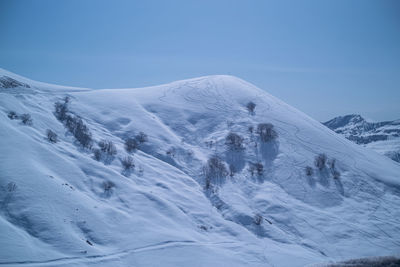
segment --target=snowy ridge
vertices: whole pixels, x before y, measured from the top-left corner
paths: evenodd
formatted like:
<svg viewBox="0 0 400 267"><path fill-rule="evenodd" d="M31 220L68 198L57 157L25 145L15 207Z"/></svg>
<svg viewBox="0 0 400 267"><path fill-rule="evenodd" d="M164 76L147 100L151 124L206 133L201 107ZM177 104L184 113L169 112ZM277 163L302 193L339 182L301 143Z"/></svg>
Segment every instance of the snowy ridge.
<svg viewBox="0 0 400 267"><path fill-rule="evenodd" d="M347 115L338 117L324 123L323 124L335 131L335 132L344 136L348 139L358 144L365 146L398 162L400 162L400 120L373 123L375 122L368 122L359 115Z"/></svg>
<svg viewBox="0 0 400 267"><path fill-rule="evenodd" d="M93 90L58 86L35 82L1 70L0 76L6 76L30 86L0 87L0 144L4 152L0 156L0 248L0 266L184 266L296 266L368 256L394 255L400 250L400 165L345 139L306 115L243 80L230 76L209 76L145 88ZM69 111L84 120L96 142L106 138L116 145L117 153L109 162L96 161L91 150L82 148L54 114L54 103L66 97L70 96ZM141 132L147 133L148 141L132 154L136 166L129 175L122 175L121 159L129 155L124 148L124 140ZM234 175L215 180L207 188L203 167L212 155L217 155L226 166L234 166ZM256 133L249 133L249 126L257 127L259 123L272 123L278 135L277 139L261 143ZM324 152L329 160L336 159L336 168L341 178L334 179L328 165L320 170L314 167L315 156ZM231 131L243 137L243 149L234 151L227 148L225 138ZM32 126L23 125L19 119L10 120L8 111L30 114L33 120ZM53 144L46 140L46 128L58 134L58 142ZM251 163L263 164L263 173L250 175ZM245 105L251 101L256 104L254 115L249 113ZM308 176L305 171L306 166L313 166L313 174ZM105 181L114 185L105 191Z"/></svg>

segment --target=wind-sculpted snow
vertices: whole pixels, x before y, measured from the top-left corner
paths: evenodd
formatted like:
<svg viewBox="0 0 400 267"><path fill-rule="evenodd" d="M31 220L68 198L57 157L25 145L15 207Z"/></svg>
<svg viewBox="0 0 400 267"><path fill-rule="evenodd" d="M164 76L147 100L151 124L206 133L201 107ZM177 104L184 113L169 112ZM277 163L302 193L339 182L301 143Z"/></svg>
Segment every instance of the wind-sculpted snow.
<svg viewBox="0 0 400 267"><path fill-rule="evenodd" d="M394 162L355 144L338 135L311 118L243 80L230 76L209 76L146 88L94 90L59 86L36 82L2 70L0 74L23 84L0 92L0 206L0 266L263 266L295 266L365 257L398 254L400 247L400 166ZM72 132L77 126L54 116L54 103L62 101L69 96L67 116L81 119L94 142L83 149ZM97 161L93 151L103 139L118 150L108 161ZM147 140L128 153L125 149L125 139L136 137L139 132L147 134ZM273 132L261 138L257 126L264 123L272 125ZM328 159L325 166L319 169L314 166L314 157L324 153ZM32 125L23 125L18 114L31 114ZM46 137L47 128L56 133L58 142L52 144ZM132 168L126 173L120 163L132 156ZM227 143L226 138L232 132L237 144ZM250 102L257 104L253 113L246 106ZM313 175L306 175L306 166L313 167Z"/></svg>

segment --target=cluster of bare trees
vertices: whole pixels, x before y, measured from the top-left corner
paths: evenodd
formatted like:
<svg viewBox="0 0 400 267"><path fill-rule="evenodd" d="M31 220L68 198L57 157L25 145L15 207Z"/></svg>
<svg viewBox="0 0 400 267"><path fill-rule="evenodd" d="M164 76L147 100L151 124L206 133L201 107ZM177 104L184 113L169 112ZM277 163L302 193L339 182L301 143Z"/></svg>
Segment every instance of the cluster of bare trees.
<svg viewBox="0 0 400 267"><path fill-rule="evenodd" d="M232 132L231 132L226 136L225 141L225 145L227 145L229 150L240 150L244 149L243 143L244 139L244 138L237 134Z"/></svg>
<svg viewBox="0 0 400 267"><path fill-rule="evenodd" d="M9 119L14 120L18 119L21 120L22 124L30 126L33 125L33 120L30 114L26 113L19 115L14 111L9 111L7 115Z"/></svg>
<svg viewBox="0 0 400 267"><path fill-rule="evenodd" d="M63 123L68 130L75 138L81 146L92 150L95 159L99 161L104 161L105 164L110 162L114 159L118 152L114 143L110 140L102 140L97 143L97 147L93 149L93 143L92 135L88 127L80 117L71 113L69 109L70 98L68 96L59 101L54 104L55 109L54 114L57 119ZM139 132L136 136L127 138L124 143L125 149L129 154L139 149L142 144L148 141L147 135L143 132ZM134 160L130 155L119 159L123 169L122 173L127 176L135 167ZM50 130L47 130L47 139L53 143L57 142L57 134ZM110 184L104 185L105 191L111 190Z"/></svg>
<svg viewBox="0 0 400 267"><path fill-rule="evenodd" d="M250 162L249 165L249 169L248 169L252 177L253 176L255 175L262 176L264 172L264 166L263 164L259 162L255 163Z"/></svg>
<svg viewBox="0 0 400 267"><path fill-rule="evenodd" d="M203 172L205 177L206 183L206 188L208 188L213 180L217 180L225 177L229 175L233 177L236 172L236 166L230 164L228 168L225 163L219 157L215 155L208 159L206 164L203 168ZM273 141L278 137L278 134L274 127L271 123L261 123L256 126L258 127L250 126L248 128L248 132L251 134L256 133L258 137L260 142L265 143ZM236 152L241 151L245 149L245 140L242 136L232 131L225 137L225 144L228 150ZM252 163L254 162L249 162L248 170L251 176L257 175L258 176L262 176L264 172L264 165L260 162ZM246 107L251 114L253 113L256 106L253 102L249 102ZM210 148L214 141L209 141L205 144Z"/></svg>
<svg viewBox="0 0 400 267"><path fill-rule="evenodd" d="M265 143L268 142L275 140L278 136L278 135L275 129L274 128L273 124L269 123L261 123L257 125L256 134L258 134L261 141Z"/></svg>
<svg viewBox="0 0 400 267"><path fill-rule="evenodd" d="M148 141L148 136L143 132L139 132L136 136L127 138L125 141L125 148L128 153L131 153L139 149L140 145Z"/></svg>
<svg viewBox="0 0 400 267"><path fill-rule="evenodd" d="M82 147L90 149L92 146L93 141L92 139L92 135L88 127L80 117L73 114L69 112L69 106L70 98L67 96L61 101L56 102L54 106L55 108L54 114L59 121L61 121L68 130L75 138Z"/></svg>
<svg viewBox="0 0 400 267"><path fill-rule="evenodd" d="M210 188L212 181L224 178L228 175L228 171L226 165L218 156L214 155L213 156L209 158L206 164L203 168L203 172L205 177L206 187L206 189Z"/></svg>
<svg viewBox="0 0 400 267"><path fill-rule="evenodd" d="M110 163L114 158L117 153L117 151L116 147L112 141L108 140L103 140L97 143L99 148L93 148L94 158L99 161L103 159L105 163Z"/></svg>
<svg viewBox="0 0 400 267"><path fill-rule="evenodd" d="M327 168L328 166L328 168L331 173L333 178L335 179L339 179L341 175L339 171L337 170L336 165L336 159L332 158L333 159L328 160L328 157L323 153L316 155L314 159L314 166L315 166L317 170L321 171ZM305 172L307 176L311 176L314 174L314 170L311 166L306 166L305 168Z"/></svg>

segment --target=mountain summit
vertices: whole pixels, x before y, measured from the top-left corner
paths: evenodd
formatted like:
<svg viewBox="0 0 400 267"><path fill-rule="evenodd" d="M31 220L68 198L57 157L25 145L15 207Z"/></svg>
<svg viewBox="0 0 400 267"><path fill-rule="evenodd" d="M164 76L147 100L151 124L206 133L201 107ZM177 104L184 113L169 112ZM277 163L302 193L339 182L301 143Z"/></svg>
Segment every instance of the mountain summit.
<svg viewBox="0 0 400 267"><path fill-rule="evenodd" d="M0 69L0 145L2 150L0 160L0 265L15 266L296 266L368 256L394 255L400 248L400 166L393 161L349 141L308 116L251 84L233 76L208 76L144 88L95 90L60 86L36 82Z"/></svg>
<svg viewBox="0 0 400 267"><path fill-rule="evenodd" d="M372 149L400 163L400 120L380 122L368 122L359 115L347 115L338 117L324 123L322 123L337 133L356 143Z"/></svg>

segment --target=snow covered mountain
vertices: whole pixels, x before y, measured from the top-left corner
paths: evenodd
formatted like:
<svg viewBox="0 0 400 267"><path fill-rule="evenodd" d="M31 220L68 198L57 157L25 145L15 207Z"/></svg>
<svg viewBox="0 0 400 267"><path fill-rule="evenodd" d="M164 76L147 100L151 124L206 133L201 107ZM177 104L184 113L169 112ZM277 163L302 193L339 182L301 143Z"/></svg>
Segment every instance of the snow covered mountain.
<svg viewBox="0 0 400 267"><path fill-rule="evenodd" d="M298 266L370 256L395 255L400 252L400 164L351 142L304 114L243 80L230 76L209 76L145 88L96 90L60 86L33 81L0 69L0 206L0 265L5 266Z"/></svg>
<svg viewBox="0 0 400 267"><path fill-rule="evenodd" d="M358 144L365 146L398 162L400 162L400 120L373 123L375 122L368 122L359 115L347 115L338 117L324 123L323 124L335 131L335 132L344 136L348 139Z"/></svg>

